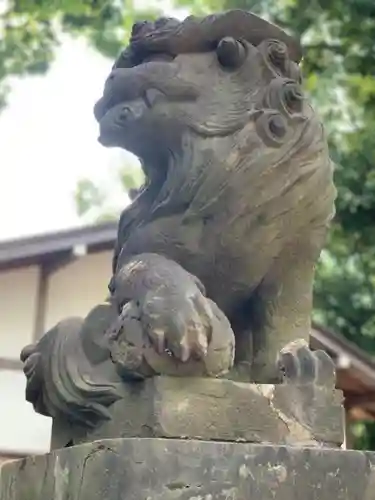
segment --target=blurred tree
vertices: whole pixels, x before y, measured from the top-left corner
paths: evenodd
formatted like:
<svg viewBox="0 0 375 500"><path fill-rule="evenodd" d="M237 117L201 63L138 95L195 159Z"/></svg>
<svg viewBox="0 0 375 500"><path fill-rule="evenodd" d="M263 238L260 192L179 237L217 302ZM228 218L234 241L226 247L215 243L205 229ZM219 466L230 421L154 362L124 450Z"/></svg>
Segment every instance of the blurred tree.
<svg viewBox="0 0 375 500"><path fill-rule="evenodd" d="M134 20L138 18L153 17L160 11L156 8L136 9L134 0L80 0L1 0L0 5L0 110L6 103L6 99L9 89L9 77L45 73L52 61L62 33L85 37L88 41L103 54L113 59L124 44Z"/></svg>
<svg viewBox="0 0 375 500"><path fill-rule="evenodd" d="M121 200L121 206L113 202L111 194L111 186L119 191L118 187L120 186L123 192L131 199L135 196L137 189L143 184L144 176L140 167L135 163L127 162L124 166L116 171L112 179L110 179L110 186L99 186L90 179L86 178L80 180L76 187L74 195L78 215L87 222L101 222L109 220L114 220L119 216L119 212L123 209L125 200Z"/></svg>

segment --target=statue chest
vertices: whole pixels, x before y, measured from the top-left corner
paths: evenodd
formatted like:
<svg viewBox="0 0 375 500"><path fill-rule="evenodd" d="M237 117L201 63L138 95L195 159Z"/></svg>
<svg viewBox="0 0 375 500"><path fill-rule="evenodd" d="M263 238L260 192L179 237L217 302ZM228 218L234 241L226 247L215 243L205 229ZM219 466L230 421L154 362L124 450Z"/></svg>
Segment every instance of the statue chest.
<svg viewBox="0 0 375 500"><path fill-rule="evenodd" d="M240 299L246 300L262 279L275 255L275 246L261 243L264 236L258 231L255 235L250 231L246 238L244 234L237 234L238 229L220 224L216 225L210 221L198 220L185 224L181 223L182 217L178 215L158 219L134 229L122 246L122 257L149 252L163 255L177 262L188 271L199 278L204 284L210 297L225 311L229 310Z"/></svg>

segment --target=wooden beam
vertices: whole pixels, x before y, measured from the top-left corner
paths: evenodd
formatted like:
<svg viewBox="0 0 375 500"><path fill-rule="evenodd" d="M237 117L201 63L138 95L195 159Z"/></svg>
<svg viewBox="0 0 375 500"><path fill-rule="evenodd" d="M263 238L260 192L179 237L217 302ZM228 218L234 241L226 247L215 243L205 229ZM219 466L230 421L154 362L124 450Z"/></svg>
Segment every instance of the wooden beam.
<svg viewBox="0 0 375 500"><path fill-rule="evenodd" d="M47 258L57 254L69 251L76 245L84 245L91 248L92 246L101 245L109 249L113 249L117 235L117 222L109 222L50 233L37 235L0 242L0 268L8 269L12 262L17 262L20 267L25 260L30 264L39 263Z"/></svg>
<svg viewBox="0 0 375 500"><path fill-rule="evenodd" d="M375 393L373 390L362 394L355 394L346 392L345 395L345 406L349 409L353 407L366 405L366 404L375 402Z"/></svg>
<svg viewBox="0 0 375 500"><path fill-rule="evenodd" d="M19 360L15 359L11 359L5 358L0 357L0 370L19 371L21 371L23 367L23 363Z"/></svg>

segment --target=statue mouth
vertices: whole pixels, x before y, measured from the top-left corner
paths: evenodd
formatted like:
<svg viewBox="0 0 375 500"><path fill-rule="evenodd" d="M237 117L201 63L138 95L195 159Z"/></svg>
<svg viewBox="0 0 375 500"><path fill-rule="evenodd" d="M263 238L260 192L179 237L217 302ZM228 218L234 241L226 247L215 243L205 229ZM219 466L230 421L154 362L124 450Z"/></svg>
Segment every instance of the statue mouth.
<svg viewBox="0 0 375 500"><path fill-rule="evenodd" d="M104 97L95 105L95 116L99 124L99 128L100 132L98 140L103 146L110 147L124 147L122 148L133 150L132 143L137 135L142 135L144 142L147 138L148 129L156 125L152 115L152 110L157 101L164 99L165 95L161 91L152 88L145 91L142 96L131 101L121 101L117 103L114 99L107 99Z"/></svg>
<svg viewBox="0 0 375 500"><path fill-rule="evenodd" d="M100 129L99 142L105 146L121 147L132 150L126 139L128 133L131 137L136 130L142 128L146 131L152 120L152 110L159 100L166 100L166 93L158 88L162 86L165 75L172 79L176 70L170 64L174 58L156 54L133 61L133 65L127 66L115 65L106 82L103 95L94 106L94 114ZM153 80L157 80L156 86Z"/></svg>
<svg viewBox="0 0 375 500"><path fill-rule="evenodd" d="M153 87L147 89L136 99L129 101L124 101L122 97L111 94L107 95L105 94L102 98L98 100L94 107L94 116L99 123L99 125L107 113L121 104L124 115L124 122L128 118L136 119L138 117L141 110L145 111L148 109L152 109L157 101L161 98L165 98L165 93Z"/></svg>
<svg viewBox="0 0 375 500"><path fill-rule="evenodd" d="M95 106L94 114L99 124L99 143L105 147L119 147L130 151L141 159L142 169L145 175L146 182L137 192L135 198L141 196L143 200L148 200L151 205L161 190L167 178L170 152L168 147L162 148L167 143L163 137L164 131L157 116L153 112L154 108L158 102L166 100L166 95L161 91L155 88L148 88L137 98L133 100L116 102L116 99L109 99L104 95Z"/></svg>
<svg viewBox="0 0 375 500"><path fill-rule="evenodd" d="M186 81L179 75L180 65L176 63L174 57L163 54L147 54L141 59L137 59L133 65L121 66L121 58L118 66L114 67L105 84L103 95L94 106L94 115L99 125L100 131L99 142L107 147L120 147L128 150L142 158L144 149L149 141L159 148L168 143L167 131L173 135L177 120L175 105L195 102L200 95L194 82Z"/></svg>

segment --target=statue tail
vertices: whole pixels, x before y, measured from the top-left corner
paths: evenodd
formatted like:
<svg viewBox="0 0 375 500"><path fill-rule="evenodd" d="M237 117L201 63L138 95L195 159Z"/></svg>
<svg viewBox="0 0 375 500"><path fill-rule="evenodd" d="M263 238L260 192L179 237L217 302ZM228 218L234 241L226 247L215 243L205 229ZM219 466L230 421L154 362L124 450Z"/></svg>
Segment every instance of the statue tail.
<svg viewBox="0 0 375 500"><path fill-rule="evenodd" d="M82 339L81 335L83 322L81 318L69 318L59 323L42 338L37 347L41 355L40 361L42 370L42 392L41 397L44 413L54 418L58 416L68 420L74 421L87 427L93 427L100 421L110 419L108 407L120 398L117 384L108 380L100 380L98 375L94 375L94 371L82 348Z"/></svg>

